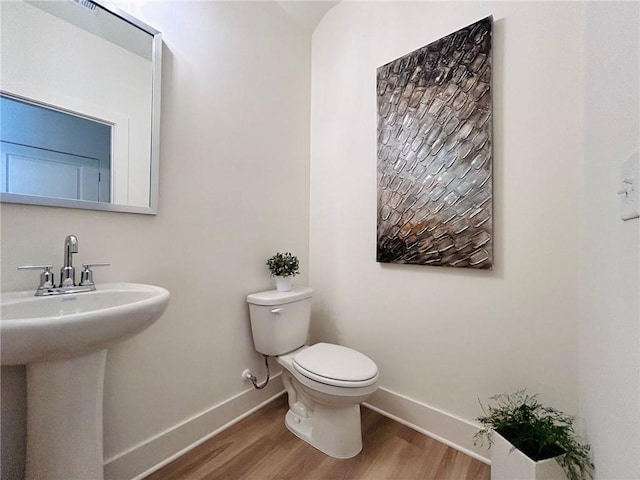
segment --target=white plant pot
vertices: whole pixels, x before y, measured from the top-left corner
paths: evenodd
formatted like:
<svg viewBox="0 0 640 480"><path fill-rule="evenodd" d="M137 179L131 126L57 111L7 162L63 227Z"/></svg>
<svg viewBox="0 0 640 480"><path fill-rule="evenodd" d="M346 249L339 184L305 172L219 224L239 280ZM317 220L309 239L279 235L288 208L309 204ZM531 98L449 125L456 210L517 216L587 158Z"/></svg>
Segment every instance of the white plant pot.
<svg viewBox="0 0 640 480"><path fill-rule="evenodd" d="M287 277L279 276L275 276L276 286L277 291L283 292L287 292L291 290L292 288L293 281L293 277L291 276L285 276Z"/></svg>
<svg viewBox="0 0 640 480"><path fill-rule="evenodd" d="M491 447L491 480L568 480L563 469L556 460L557 457L536 462L532 460L520 451L516 449L505 439L501 435L494 431L492 434L493 443Z"/></svg>

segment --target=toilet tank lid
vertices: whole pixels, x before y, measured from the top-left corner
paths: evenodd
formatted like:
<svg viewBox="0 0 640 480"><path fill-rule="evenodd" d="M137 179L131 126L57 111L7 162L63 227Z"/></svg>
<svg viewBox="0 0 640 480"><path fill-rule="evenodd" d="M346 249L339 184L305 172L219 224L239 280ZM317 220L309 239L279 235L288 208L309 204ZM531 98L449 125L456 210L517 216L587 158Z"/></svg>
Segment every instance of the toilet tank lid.
<svg viewBox="0 0 640 480"><path fill-rule="evenodd" d="M273 290L251 294L247 296L247 302L251 304L269 306L285 304L309 298L312 296L313 291L310 287L294 286L291 291L284 292Z"/></svg>

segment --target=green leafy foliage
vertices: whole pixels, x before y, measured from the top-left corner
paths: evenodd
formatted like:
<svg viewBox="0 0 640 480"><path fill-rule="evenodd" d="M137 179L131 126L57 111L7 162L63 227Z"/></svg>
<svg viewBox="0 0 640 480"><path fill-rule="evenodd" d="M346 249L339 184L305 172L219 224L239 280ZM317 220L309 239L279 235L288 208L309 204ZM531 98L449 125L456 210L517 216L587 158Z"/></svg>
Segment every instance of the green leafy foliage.
<svg viewBox="0 0 640 480"><path fill-rule="evenodd" d="M266 264L271 272L271 276L294 276L300 273L299 268L299 262L297 257L288 252L284 253L279 253L279 252L267 260Z"/></svg>
<svg viewBox="0 0 640 480"><path fill-rule="evenodd" d="M487 440L491 446L491 432L496 431L515 447L534 461L557 457L558 463L562 466L570 480L585 480L593 477L594 467L590 460L589 453L590 449L589 445L580 443L576 436L573 425L575 418L550 407L543 406L538 400L538 395L528 395L524 389L512 394L499 394L489 398L496 404L485 407L481 402L484 415L476 419L484 426L475 436L477 442Z"/></svg>

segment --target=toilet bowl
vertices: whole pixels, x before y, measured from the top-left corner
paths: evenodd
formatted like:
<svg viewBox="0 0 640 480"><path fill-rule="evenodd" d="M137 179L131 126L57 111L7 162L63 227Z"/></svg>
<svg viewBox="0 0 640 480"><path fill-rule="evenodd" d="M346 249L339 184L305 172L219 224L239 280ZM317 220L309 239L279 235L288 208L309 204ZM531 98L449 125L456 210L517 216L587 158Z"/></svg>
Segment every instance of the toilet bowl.
<svg viewBox="0 0 640 480"><path fill-rule="evenodd" d="M278 363L284 367L283 382L288 394L289 406L285 421L287 427L291 432L326 454L336 458L350 458L358 454L362 449L362 441L360 411L360 404L376 391L378 384L378 369L369 358L354 350L333 344L320 343L312 346L305 346L293 352L278 357ZM323 359L329 360L328 364L334 368L328 368ZM357 362L349 363L359 356Z"/></svg>
<svg viewBox="0 0 640 480"><path fill-rule="evenodd" d="M335 458L351 458L362 450L360 404L377 390L379 373L376 364L365 355L348 347L326 343L305 345L310 319L310 301L312 289L304 287L296 287L290 292L272 291L249 295L247 299L250 305L251 324L256 350L265 355L276 356L279 364L283 367L282 380L288 395L289 409L285 418L285 424L292 433L324 453Z"/></svg>

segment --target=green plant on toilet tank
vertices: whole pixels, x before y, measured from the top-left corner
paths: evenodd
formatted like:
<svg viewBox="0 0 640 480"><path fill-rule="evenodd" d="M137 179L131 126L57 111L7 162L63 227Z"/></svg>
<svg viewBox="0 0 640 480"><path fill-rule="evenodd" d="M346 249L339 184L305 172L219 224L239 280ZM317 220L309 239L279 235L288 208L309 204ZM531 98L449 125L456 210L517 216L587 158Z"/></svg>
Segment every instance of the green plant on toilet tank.
<svg viewBox="0 0 640 480"><path fill-rule="evenodd" d="M271 276L279 276L283 277L294 276L300 273L299 270L299 261L297 257L288 252L284 253L278 253L268 259L266 264L271 272Z"/></svg>
<svg viewBox="0 0 640 480"><path fill-rule="evenodd" d="M275 277L276 281L276 287L278 291L286 292L292 289L292 278L299 273L299 262L298 258L289 252L283 253L277 253L267 260L266 264L271 272L271 276Z"/></svg>
<svg viewBox="0 0 640 480"><path fill-rule="evenodd" d="M564 471L569 480L585 480L593 478L593 467L589 455L590 447L578 440L573 425L575 418L553 408L542 405L536 395L528 395L524 389L512 394L499 394L489 398L495 403L486 407L482 406L484 415L477 419L484 427L475 435L476 441L493 443L492 433L497 432L512 445L511 452L516 448L534 462L554 458ZM494 467L494 460L492 456L492 470Z"/></svg>

